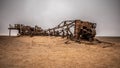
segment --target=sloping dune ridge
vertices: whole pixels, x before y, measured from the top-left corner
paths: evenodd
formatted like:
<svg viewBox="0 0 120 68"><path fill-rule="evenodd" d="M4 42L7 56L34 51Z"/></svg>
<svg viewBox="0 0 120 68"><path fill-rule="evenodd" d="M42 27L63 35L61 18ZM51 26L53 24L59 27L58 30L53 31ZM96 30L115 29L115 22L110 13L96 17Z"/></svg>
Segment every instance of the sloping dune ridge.
<svg viewBox="0 0 120 68"><path fill-rule="evenodd" d="M114 44L111 46L109 46L108 45L108 44L103 43L97 44L75 43L77 42L66 40L66 38L57 37L41 36L37 36L31 37L27 36L19 37L14 37L0 36L0 68L120 68L120 38L118 38L98 37L99 40L110 42ZM109 47L105 47L104 49L104 45Z"/></svg>

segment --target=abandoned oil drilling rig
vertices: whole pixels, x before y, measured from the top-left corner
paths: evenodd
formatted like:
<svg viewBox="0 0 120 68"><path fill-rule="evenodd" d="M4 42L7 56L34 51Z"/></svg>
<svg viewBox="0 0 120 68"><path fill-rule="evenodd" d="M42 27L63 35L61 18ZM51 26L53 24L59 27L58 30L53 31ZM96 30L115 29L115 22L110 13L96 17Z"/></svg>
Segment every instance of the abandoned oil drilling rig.
<svg viewBox="0 0 120 68"><path fill-rule="evenodd" d="M8 30L9 28L9 37L11 34L11 30L18 30L18 36L25 35L33 36L37 35L44 36L60 36L64 38L64 37L68 37L66 38L72 40L76 41L80 41L81 39L85 39L89 41L93 41L96 34L96 29L95 31L96 25L96 23L92 23L87 21L75 20L65 20L67 21L62 21L60 24L53 28L43 30L42 28L37 26L33 27L29 26L26 26L22 24L14 24L14 25L13 27L10 23Z"/></svg>

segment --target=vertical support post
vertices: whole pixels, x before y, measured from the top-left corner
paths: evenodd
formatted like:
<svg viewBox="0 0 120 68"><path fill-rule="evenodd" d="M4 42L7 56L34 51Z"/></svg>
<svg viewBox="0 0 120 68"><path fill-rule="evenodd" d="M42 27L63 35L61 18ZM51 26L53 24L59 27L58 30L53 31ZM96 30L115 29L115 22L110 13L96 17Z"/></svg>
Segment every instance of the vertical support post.
<svg viewBox="0 0 120 68"><path fill-rule="evenodd" d="M68 31L69 27L68 29L68 24L67 27L66 34L67 32L66 36L67 34L67 40L69 36Z"/></svg>
<svg viewBox="0 0 120 68"><path fill-rule="evenodd" d="M19 33L21 36L22 32L22 26L24 25L20 24Z"/></svg>
<svg viewBox="0 0 120 68"><path fill-rule="evenodd" d="M80 30L81 26L81 21L79 20L75 20L75 21L74 34L75 40L78 41L80 36L79 35Z"/></svg>
<svg viewBox="0 0 120 68"><path fill-rule="evenodd" d="M11 31L10 27L11 29L11 24L9 24L9 29L8 27L9 31L9 36L11 36Z"/></svg>
<svg viewBox="0 0 120 68"><path fill-rule="evenodd" d="M11 36L11 29L9 29L9 36Z"/></svg>
<svg viewBox="0 0 120 68"><path fill-rule="evenodd" d="M55 36L55 29L53 29L53 36Z"/></svg>
<svg viewBox="0 0 120 68"><path fill-rule="evenodd" d="M64 38L65 33L63 29L62 30L62 38Z"/></svg>

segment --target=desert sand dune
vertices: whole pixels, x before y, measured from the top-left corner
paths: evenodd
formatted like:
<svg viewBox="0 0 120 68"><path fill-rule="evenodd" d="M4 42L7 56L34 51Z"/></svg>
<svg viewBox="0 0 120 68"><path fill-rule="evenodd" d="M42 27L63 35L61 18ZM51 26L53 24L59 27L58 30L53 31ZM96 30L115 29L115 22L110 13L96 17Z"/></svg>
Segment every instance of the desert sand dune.
<svg viewBox="0 0 120 68"><path fill-rule="evenodd" d="M64 39L60 37L39 36L29 37L30 36L18 37L2 37L1 35L0 40L0 68L120 68L120 38L105 38L99 37L98 39L105 41L114 43L115 44L109 47L104 48L101 46L107 45L109 45L104 43L98 44L94 44L94 45L82 43L80 44L73 41L67 41L64 37ZM67 42L67 44L64 43Z"/></svg>

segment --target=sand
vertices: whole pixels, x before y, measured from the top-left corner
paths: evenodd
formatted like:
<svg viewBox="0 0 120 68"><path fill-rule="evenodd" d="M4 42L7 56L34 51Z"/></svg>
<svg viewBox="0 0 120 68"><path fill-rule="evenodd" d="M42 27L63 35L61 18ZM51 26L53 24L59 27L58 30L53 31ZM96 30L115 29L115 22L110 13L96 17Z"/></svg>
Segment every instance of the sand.
<svg viewBox="0 0 120 68"><path fill-rule="evenodd" d="M114 43L112 46L106 47L105 48L102 46L106 46L109 45L104 43L98 44L96 44L76 43L73 41L67 41L64 37L64 39L60 37L39 36L29 37L30 36L16 37L2 37L1 35L0 40L0 68L120 68L120 38L113 38L99 37L100 40L109 42ZM64 43L67 42L67 44Z"/></svg>

